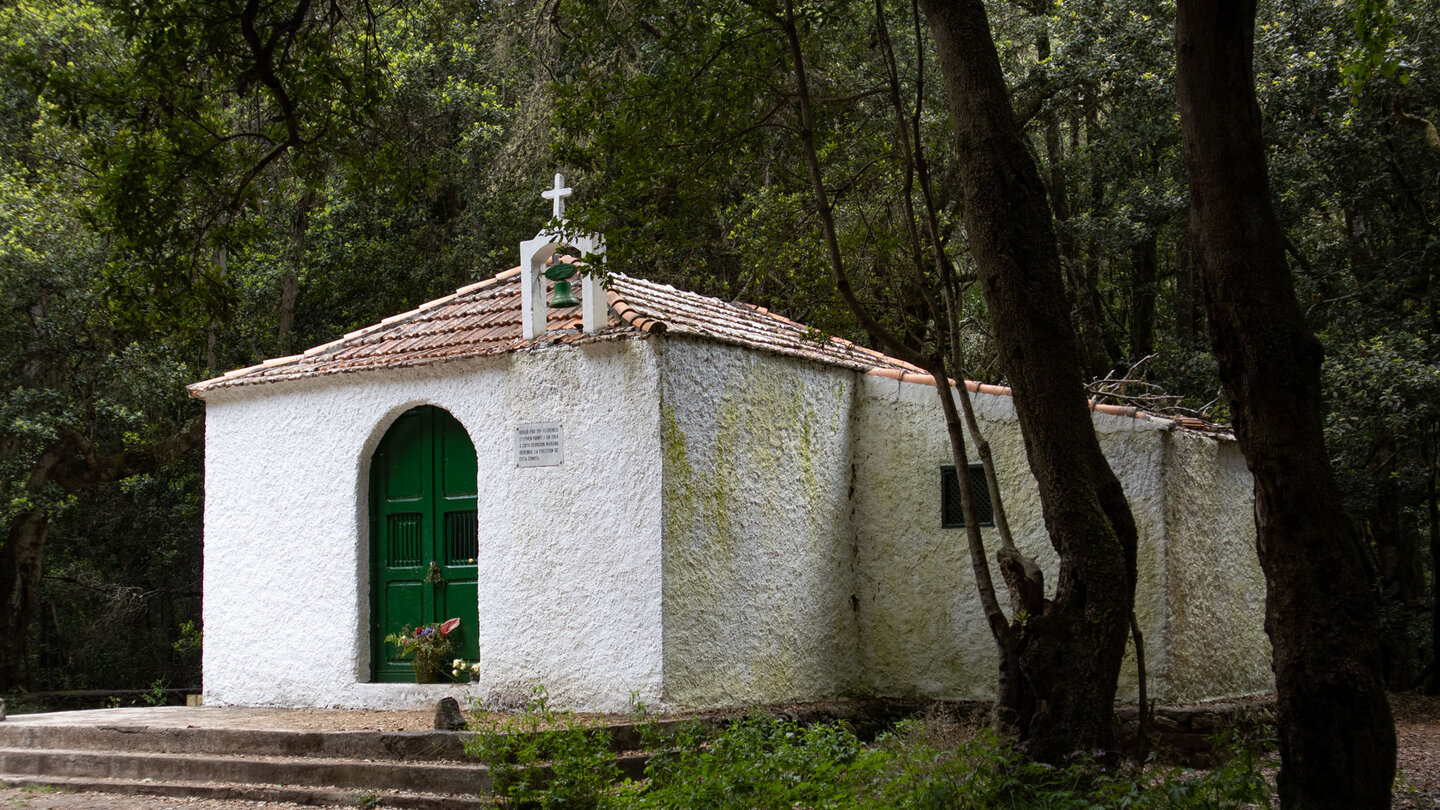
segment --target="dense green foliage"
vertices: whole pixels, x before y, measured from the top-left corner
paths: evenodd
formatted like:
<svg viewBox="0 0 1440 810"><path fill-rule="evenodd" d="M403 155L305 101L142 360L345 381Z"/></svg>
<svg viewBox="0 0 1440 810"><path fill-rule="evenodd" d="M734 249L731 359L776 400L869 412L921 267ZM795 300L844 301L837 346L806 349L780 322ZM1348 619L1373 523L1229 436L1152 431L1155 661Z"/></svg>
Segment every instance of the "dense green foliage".
<svg viewBox="0 0 1440 810"><path fill-rule="evenodd" d="M537 152L510 134L523 101L533 90L528 63L499 64L493 49L511 37L514 20L461 4L415 4L368 19L361 4L306 17L291 31L273 8L249 24L279 42L275 72L295 106L287 112L247 59L239 11L227 3L128 4L27 2L0 7L0 78L4 86L0 164L0 284L8 316L0 326L5 417L0 428L0 480L6 488L4 529L40 524L45 563L20 684L31 689L144 687L162 675L175 684L198 685L198 649L174 650L185 622L200 619L200 452L166 468L154 451L195 424L202 409L186 397L184 386L215 373L319 342L440 295L513 262L514 246L543 215L544 202L517 185L543 173ZM148 453L153 464L88 464Z"/></svg>
<svg viewBox="0 0 1440 810"><path fill-rule="evenodd" d="M512 265L517 245L547 217L538 192L558 168L580 189L573 212L607 236L612 263L628 273L765 305L831 333L863 338L830 284L801 153L788 57L761 3L703 2L682 12L664 4L569 0L499 4L438 0L382 7L354 0L254 4L254 14L232 3L15 0L0 5L0 452L0 538L13 550L21 530L43 528L43 576L18 685L31 689L195 684L199 657L180 629L199 618L201 451L176 444L202 412L182 386L208 375L322 342ZM1432 636L1436 584L1440 294L1440 141L1427 124L1440 118L1440 20L1417 0L1351 4L1281 0L1264 5L1256 53L1272 180L1301 301L1328 354L1329 439L1350 513L1373 553L1375 586L1385 599L1391 686L1437 685ZM1191 410L1223 421L1195 275L1185 244L1185 189L1173 88L1172 5L1156 0L994 4L992 22L1025 130L1047 181L1088 375L1130 374L1137 379L1111 394L1126 403L1160 388ZM901 325L917 285L907 275L906 207L920 192L903 185L887 83L897 82L939 190L958 164L927 34L908 4L825 1L799 7L820 110L815 130L843 246L862 297ZM967 375L998 382L979 296L965 292ZM937 199L945 255L966 269L961 199Z"/></svg>
<svg viewBox="0 0 1440 810"><path fill-rule="evenodd" d="M1087 761L1059 769L1027 761L1015 748L989 731L963 727L944 717L907 721L867 746L844 724L801 725L766 715L756 715L718 729L697 723L647 731L652 752L641 781L622 780L609 753L609 737L602 732L587 731L534 704L525 721L481 729L467 744L467 752L495 769L498 795L517 805L548 808L779 810L794 808L952 808L1089 810L1102 807L1164 810L1240 808L1268 801L1260 751L1228 737L1226 763L1204 774L1160 766L1112 770ZM554 777L546 780L534 766L547 762L554 770Z"/></svg>

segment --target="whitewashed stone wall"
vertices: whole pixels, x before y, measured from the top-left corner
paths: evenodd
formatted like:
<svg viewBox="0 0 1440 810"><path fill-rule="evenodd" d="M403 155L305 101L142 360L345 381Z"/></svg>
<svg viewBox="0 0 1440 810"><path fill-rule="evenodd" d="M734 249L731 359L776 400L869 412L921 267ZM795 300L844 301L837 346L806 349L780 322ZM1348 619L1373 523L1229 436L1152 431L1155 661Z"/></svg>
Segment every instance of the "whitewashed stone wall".
<svg viewBox="0 0 1440 810"><path fill-rule="evenodd" d="M661 699L660 464L657 357L652 341L626 340L526 351L464 363L211 391L207 403L204 683L209 704L366 707L428 705L447 692L520 700L542 682L558 704L624 711L631 695L654 704ZM479 465L479 605L464 621L478 631L483 677L471 688L369 683L368 464L381 436L399 414L421 403L444 407L464 425L476 447ZM560 466L518 469L514 459L514 433L518 423L563 421L566 457Z"/></svg>
<svg viewBox="0 0 1440 810"><path fill-rule="evenodd" d="M853 693L859 674L853 594L853 533L849 500L854 372L717 344L668 338L663 349L660 413L664 466L664 620L665 700L668 708L741 705L834 697Z"/></svg>
<svg viewBox="0 0 1440 810"><path fill-rule="evenodd" d="M963 529L941 529L939 467L953 462L934 387L868 376L861 378L854 426L856 560L861 688L868 694L956 699L992 699L998 660L981 611ZM1165 424L1097 413L1093 415L1101 445L1126 490L1139 532L1136 613L1145 636L1149 697L1167 702L1259 692L1270 688L1269 648L1263 633L1263 580L1255 557L1250 477L1233 443L1171 429ZM1016 544L1035 557L1047 574L1047 591L1053 596L1058 562L1046 535L1038 497L1009 397L979 394L972 397L996 462L999 484ZM1132 651L1121 674L1120 699L1135 699L1137 679ZM982 530L992 557L998 542L993 527Z"/></svg>
<svg viewBox="0 0 1440 810"><path fill-rule="evenodd" d="M1274 691L1270 666L1271 648L1263 627L1266 584L1258 563L1253 508L1253 482L1238 444L1175 431L1166 434L1165 481L1172 496L1165 505L1168 536L1165 591L1169 606L1165 641L1170 659L1167 674L1172 693L1184 701Z"/></svg>

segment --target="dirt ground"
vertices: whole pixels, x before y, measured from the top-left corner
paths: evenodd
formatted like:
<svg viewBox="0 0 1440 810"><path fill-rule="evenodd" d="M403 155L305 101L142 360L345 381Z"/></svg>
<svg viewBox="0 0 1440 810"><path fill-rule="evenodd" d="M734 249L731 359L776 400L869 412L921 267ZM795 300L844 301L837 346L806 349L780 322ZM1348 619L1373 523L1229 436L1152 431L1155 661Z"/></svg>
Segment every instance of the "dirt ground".
<svg viewBox="0 0 1440 810"><path fill-rule="evenodd" d="M1392 694L1391 701L1396 720L1398 751L1398 776L1392 807L1397 808L1435 810L1440 807L1440 697Z"/></svg>
<svg viewBox="0 0 1440 810"><path fill-rule="evenodd" d="M1409 695L1392 695L1392 704L1396 718L1398 746L1398 774L1392 807L1398 810L1440 810L1440 698ZM263 807L279 810L300 809L300 805L278 802L257 802L147 797L89 793L70 793L36 789L0 788L0 810L182 810L252 810ZM376 711L366 713L359 723L351 716L347 728L371 728L377 730L417 730L430 728L430 712ZM332 727L333 713L319 713L301 722L303 727L319 730Z"/></svg>

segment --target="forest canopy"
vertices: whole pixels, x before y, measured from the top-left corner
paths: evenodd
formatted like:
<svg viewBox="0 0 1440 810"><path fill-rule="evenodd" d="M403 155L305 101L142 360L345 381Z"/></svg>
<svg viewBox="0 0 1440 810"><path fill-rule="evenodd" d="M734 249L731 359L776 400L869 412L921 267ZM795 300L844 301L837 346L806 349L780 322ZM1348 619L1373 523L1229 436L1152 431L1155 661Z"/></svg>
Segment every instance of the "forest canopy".
<svg viewBox="0 0 1440 810"><path fill-rule="evenodd" d="M741 3L707 3L683 13L664 4L563 0L501 4L439 0L383 6L365 2L17 2L0 6L0 328L0 485L5 487L0 573L10 638L0 691L198 685L202 413L183 386L208 376L318 344L514 265L516 246L548 219L539 191L559 169L578 190L572 212L607 238L612 264L629 274L765 306L831 334L872 342L834 290L797 128L786 46ZM1440 21L1426 3L1290 1L1261 6L1254 59L1273 196L1304 317L1325 348L1326 441L1350 518L1364 541L1382 611L1385 674L1391 689L1440 686L1434 653L1440 452L1440 139L1432 122L1440 119ZM1187 231L1187 193L1175 88L1174 5L1160 1L992 3L990 19L1018 119L1047 191L1086 379L1112 400L1227 421ZM901 330L914 294L896 272L908 259L887 86L893 80L914 104L913 133L936 179L939 240L962 280L974 280L954 177L960 169L932 40L909 4L822 2L800 6L800 28L818 107L813 133L857 293ZM1004 384L984 300L970 283L963 288L965 377ZM890 49L877 48L876 9L894 19Z"/></svg>

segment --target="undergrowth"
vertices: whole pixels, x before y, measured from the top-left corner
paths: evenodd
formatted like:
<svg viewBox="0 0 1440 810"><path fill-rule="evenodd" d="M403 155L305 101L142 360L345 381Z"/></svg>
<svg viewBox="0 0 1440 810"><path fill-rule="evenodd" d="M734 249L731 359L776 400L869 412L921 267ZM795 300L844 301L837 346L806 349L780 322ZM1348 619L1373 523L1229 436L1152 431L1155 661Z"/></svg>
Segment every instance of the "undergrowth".
<svg viewBox="0 0 1440 810"><path fill-rule="evenodd" d="M613 807L607 800L620 782L621 772L610 756L610 735L603 729L588 728L579 723L572 712L555 710L549 704L545 687L536 685L522 713L501 716L487 715L487 719L473 724L465 743L466 755L486 763L491 774L493 795L513 803L544 808L592 808ZM537 766L549 765L548 771Z"/></svg>
<svg viewBox="0 0 1440 810"><path fill-rule="evenodd" d="M679 810L690 808L725 810L783 810L835 808L874 810L1175 810L1268 807L1268 788L1262 773L1263 757L1258 742L1233 736L1215 742L1230 752L1226 764L1206 772L1156 766L1105 766L1094 760L1059 768L1027 761L1014 747L989 730L962 726L940 716L905 722L867 746L844 723L803 726L787 720L758 714L719 728L696 722L676 725L650 722L646 727L646 748L652 752L643 781L621 780L605 731L580 728L567 714L550 709L540 688L523 714L486 724L467 744L467 752L491 766L496 796L509 806L611 810ZM541 763L550 763L554 775L545 776Z"/></svg>

